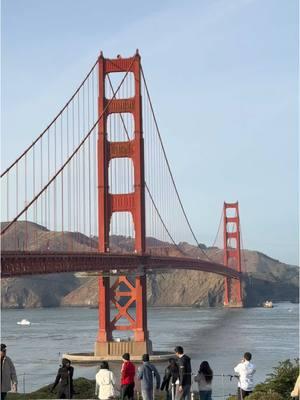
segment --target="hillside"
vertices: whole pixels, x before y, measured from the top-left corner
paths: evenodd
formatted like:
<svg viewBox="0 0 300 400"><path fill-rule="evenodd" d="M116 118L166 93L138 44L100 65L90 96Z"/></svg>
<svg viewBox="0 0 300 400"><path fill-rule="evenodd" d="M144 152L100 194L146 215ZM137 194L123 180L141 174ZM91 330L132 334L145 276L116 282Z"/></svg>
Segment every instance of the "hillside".
<svg viewBox="0 0 300 400"><path fill-rule="evenodd" d="M1 299L3 308L20 308L66 306L96 306L98 294L97 285L97 277L79 279L72 274L47 275L22 278L2 279L1 286ZM148 288L147 293L149 305L156 306L217 306L222 304L223 298L223 279L217 275L194 271L186 271L178 270L168 273L148 275ZM248 278L244 285L246 305L251 306L260 304L267 299L275 301L298 301L299 295L298 267L285 264L271 258L259 252L246 250L243 254L244 268L248 273ZM81 234L66 232L52 232L37 224L20 222L15 231L4 236L2 243L2 250L13 250L12 243L17 243L21 249L26 230L28 247L33 250L65 250L75 248L81 251L87 250L90 246L96 248L96 240L88 238ZM168 243L164 243L152 238L147 238L148 248L151 247L151 253L172 256L181 255L178 249ZM132 252L133 244L132 239L114 235L111 239L111 252ZM184 253L190 256L204 258L201 249L186 243L180 243L179 246ZM222 251L216 248L207 248L203 245L208 255L216 261L221 262L222 258ZM17 241L13 240L9 235L16 235Z"/></svg>

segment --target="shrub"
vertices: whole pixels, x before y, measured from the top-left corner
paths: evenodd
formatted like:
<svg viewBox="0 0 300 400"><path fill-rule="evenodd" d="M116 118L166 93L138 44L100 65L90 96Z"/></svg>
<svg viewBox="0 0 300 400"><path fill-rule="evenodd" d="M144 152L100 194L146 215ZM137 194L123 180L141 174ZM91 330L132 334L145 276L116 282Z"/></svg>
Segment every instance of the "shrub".
<svg viewBox="0 0 300 400"><path fill-rule="evenodd" d="M290 399L290 394L294 387L296 381L299 374L299 359L295 359L294 361L288 360L281 362L280 361L278 366L273 368L274 372L268 375L268 377L264 383L258 384L255 388L254 392L264 392L262 393L274 392L282 396L283 399Z"/></svg>
<svg viewBox="0 0 300 400"><path fill-rule="evenodd" d="M74 379L74 391L76 392L75 399L96 399L95 392L95 380L90 380L83 378ZM57 397L57 387L53 393L49 392L52 384L43 387L36 391L29 394L22 394L8 393L7 400L44 399L53 399Z"/></svg>
<svg viewBox="0 0 300 400"><path fill-rule="evenodd" d="M284 400L284 399L280 394L271 391L266 393L267 392L261 392L257 391L248 396L247 399L252 400Z"/></svg>
<svg viewBox="0 0 300 400"><path fill-rule="evenodd" d="M294 387L296 381L299 374L299 359L295 359L294 361L288 360L283 361L279 362L278 366L274 367L273 372L267 375L268 376L265 382L258 384L251 395L246 398L252 400L287 400L291 399L290 394ZM237 400L237 396L231 396L226 400Z"/></svg>

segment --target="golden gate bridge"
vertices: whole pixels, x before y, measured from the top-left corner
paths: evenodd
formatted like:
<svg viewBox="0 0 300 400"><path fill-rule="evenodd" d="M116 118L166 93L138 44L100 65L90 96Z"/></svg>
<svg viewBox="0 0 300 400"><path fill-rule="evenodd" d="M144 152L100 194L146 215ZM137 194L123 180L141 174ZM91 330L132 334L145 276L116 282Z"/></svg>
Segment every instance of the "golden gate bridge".
<svg viewBox="0 0 300 400"><path fill-rule="evenodd" d="M224 306L243 307L242 293L241 242L238 203L224 203L220 227L223 235L223 249L221 258L211 258L197 239L179 193L162 140L138 50L133 57L109 59L104 57L102 53L72 96L47 127L1 175L2 199L1 244L2 278L66 272L85 272L99 274L99 327L95 347L95 355L120 355L126 350L134 355L152 351L147 324L146 287L146 274L180 269L204 271L224 276ZM134 239L133 245L120 253L113 250L112 239L115 234ZM196 243L201 255L196 257L186 253L178 243L189 238ZM113 331L133 331L134 340L117 344L113 338ZM158 244L176 249L178 256L162 255ZM135 315L129 312L130 307L135 307ZM119 324L122 319L127 320L127 325ZM111 304L116 310L112 316Z"/></svg>

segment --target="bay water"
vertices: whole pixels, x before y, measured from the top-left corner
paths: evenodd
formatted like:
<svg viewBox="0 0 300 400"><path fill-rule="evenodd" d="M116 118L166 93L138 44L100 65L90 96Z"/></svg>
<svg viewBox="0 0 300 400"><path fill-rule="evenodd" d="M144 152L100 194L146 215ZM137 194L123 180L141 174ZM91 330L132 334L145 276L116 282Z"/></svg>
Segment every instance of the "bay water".
<svg viewBox="0 0 300 400"><path fill-rule="evenodd" d="M213 398L225 398L230 393L235 393L237 381L227 376L233 373L233 367L239 363L244 352L249 351L253 356L253 361L257 368L255 379L257 383L263 381L267 375L278 362L289 358L293 359L299 357L299 304L277 303L273 309L259 308L237 309L209 308L148 308L148 325L154 350L165 351L171 353L176 345L182 345L185 351L192 359L193 373L197 373L201 360L208 360L215 374L213 385ZM39 309L2 310L1 319L1 342L7 344L7 354L14 361L19 379L19 391L28 393L54 381L63 352L92 352L97 332L98 318L97 309L81 308L46 308ZM75 364L74 378L81 376L92 379L100 366L96 365L87 366ZM31 322L31 326L21 326L16 323L24 318ZM120 363L110 363L118 377L120 368ZM163 374L166 363L157 363L158 370Z"/></svg>

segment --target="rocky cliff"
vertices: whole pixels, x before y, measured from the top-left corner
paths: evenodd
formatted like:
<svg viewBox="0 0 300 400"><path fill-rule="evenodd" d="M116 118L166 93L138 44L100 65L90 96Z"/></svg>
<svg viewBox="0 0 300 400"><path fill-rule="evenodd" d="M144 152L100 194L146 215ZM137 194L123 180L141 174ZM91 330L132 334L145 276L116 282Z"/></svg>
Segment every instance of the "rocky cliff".
<svg viewBox="0 0 300 400"><path fill-rule="evenodd" d="M10 279L3 279L1 283L1 299L3 308L70 306L96 306L98 300L97 277L87 278L79 278L71 274L49 275ZM194 271L176 270L172 272L148 275L148 284L147 288L148 304L154 306L217 306L223 303L223 278L217 275ZM243 267L248 276L244 283L246 305L251 306L260 304L267 299L275 301L299 301L299 271L298 267L285 264L271 258L259 252L245 250L243 254ZM96 248L96 241L83 235L69 232L51 232L37 224L28 224L27 228L22 221L17 228L18 243L23 243L25 227L28 242L33 250L43 250L47 249L56 250L79 248L82 252L92 245ZM185 254L195 257L204 258L204 253L198 248L185 243L178 244L181 251L171 245L149 237L148 246L152 253L173 256ZM132 239L114 235L111 239L111 252L125 252L132 251L133 245ZM217 248L207 248L203 245L210 258L218 262L222 261L222 251ZM6 238L2 243L2 249L11 249L12 240Z"/></svg>

